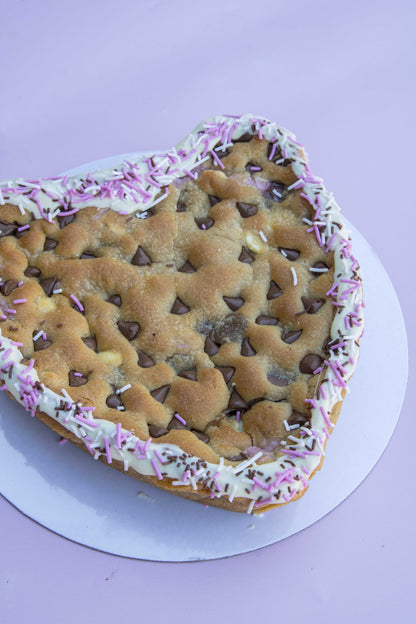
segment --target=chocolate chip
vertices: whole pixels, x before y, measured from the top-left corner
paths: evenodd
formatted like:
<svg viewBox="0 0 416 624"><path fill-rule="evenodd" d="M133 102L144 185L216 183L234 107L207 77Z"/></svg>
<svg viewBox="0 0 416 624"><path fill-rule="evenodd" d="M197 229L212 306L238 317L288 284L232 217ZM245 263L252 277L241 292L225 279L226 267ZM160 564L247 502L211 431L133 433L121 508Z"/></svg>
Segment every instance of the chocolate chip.
<svg viewBox="0 0 416 624"><path fill-rule="evenodd" d="M157 425L149 425L148 427L149 431L149 435L153 438L158 438L168 433L168 429L161 427Z"/></svg>
<svg viewBox="0 0 416 624"><path fill-rule="evenodd" d="M82 340L87 347L91 349L95 352L97 352L97 343L95 337L91 336L90 337L82 338Z"/></svg>
<svg viewBox="0 0 416 624"><path fill-rule="evenodd" d="M17 229L17 226L6 221L2 220L0 220L0 238L13 234Z"/></svg>
<svg viewBox="0 0 416 624"><path fill-rule="evenodd" d="M132 259L131 264L137 266L144 266L153 264L151 259L141 246L139 246L135 254Z"/></svg>
<svg viewBox="0 0 416 624"><path fill-rule="evenodd" d="M288 418L287 422L289 426L292 426L296 424L301 426L305 426L309 421L311 419L307 416L303 414L296 411L292 411L292 415Z"/></svg>
<svg viewBox="0 0 416 624"><path fill-rule="evenodd" d="M62 229L74 221L76 217L76 213L69 215L58 215L57 219L60 227L60 229Z"/></svg>
<svg viewBox="0 0 416 624"><path fill-rule="evenodd" d="M283 331L281 335L282 341L288 344L291 344L297 340L300 336L302 334L302 330L295 330L293 331Z"/></svg>
<svg viewBox="0 0 416 624"><path fill-rule="evenodd" d="M44 251L47 251L55 249L55 248L58 244L59 243L55 240L49 237L46 237L45 240L43 248Z"/></svg>
<svg viewBox="0 0 416 624"><path fill-rule="evenodd" d="M59 288L60 286L59 282L56 276L54 276L40 281L39 283L45 293L48 297L52 296L53 292L55 288Z"/></svg>
<svg viewBox="0 0 416 624"><path fill-rule="evenodd" d="M224 158L230 154L231 152L232 151L228 148L222 148L218 150L215 150L216 155L220 158Z"/></svg>
<svg viewBox="0 0 416 624"><path fill-rule="evenodd" d="M207 230L211 228L214 224L214 220L209 217L204 217L206 218L194 218L195 222L199 228L203 230Z"/></svg>
<svg viewBox="0 0 416 624"><path fill-rule="evenodd" d="M325 353L329 353L330 349L329 348L331 344L334 341L329 335L324 341L322 345L322 349Z"/></svg>
<svg viewBox="0 0 416 624"><path fill-rule="evenodd" d="M40 351L45 349L49 347L52 343L47 337L45 341L42 336L38 336L40 337L33 341L34 349L34 351ZM34 335L39 332L34 333Z"/></svg>
<svg viewBox="0 0 416 624"><path fill-rule="evenodd" d="M286 377L276 374L270 373L272 374L267 375L267 377L268 381L274 385L275 385L280 387L288 385L290 383L290 379Z"/></svg>
<svg viewBox="0 0 416 624"><path fill-rule="evenodd" d="M161 403L163 403L165 400L170 390L171 385L164 385L150 392L151 396L157 401Z"/></svg>
<svg viewBox="0 0 416 624"><path fill-rule="evenodd" d="M1 285L0 289L1 293L5 296L7 296L18 287L18 283L16 280L10 279L9 279Z"/></svg>
<svg viewBox="0 0 416 624"><path fill-rule="evenodd" d="M237 202L236 206L239 211L242 218L248 218L253 216L258 213L258 208L256 205L239 202Z"/></svg>
<svg viewBox="0 0 416 624"><path fill-rule="evenodd" d="M304 306L305 310L308 314L314 314L324 305L325 301L326 300L320 299L315 299L307 297L301 297L302 302Z"/></svg>
<svg viewBox="0 0 416 624"><path fill-rule="evenodd" d="M283 248L279 248L279 250L282 255L286 258L291 261L296 261L300 254L300 251L295 249Z"/></svg>
<svg viewBox="0 0 416 624"><path fill-rule="evenodd" d="M273 281L271 281L267 295L267 299L270 300L280 297L282 293L282 291L278 285Z"/></svg>
<svg viewBox="0 0 416 624"><path fill-rule="evenodd" d="M177 297L172 307L170 313L180 315L188 313L191 309Z"/></svg>
<svg viewBox="0 0 416 624"><path fill-rule="evenodd" d="M237 313L233 313L218 321L214 326L211 333L211 338L218 344L223 344L229 342L240 342L244 335L249 320L243 315Z"/></svg>
<svg viewBox="0 0 416 624"><path fill-rule="evenodd" d="M226 384L229 383L235 372L235 367L219 366L214 367L223 375L224 380Z"/></svg>
<svg viewBox="0 0 416 624"><path fill-rule="evenodd" d="M313 374L316 369L320 367L322 363L322 359L318 356L314 354L308 354L300 361L299 368L300 372L306 374Z"/></svg>
<svg viewBox="0 0 416 624"><path fill-rule="evenodd" d="M185 201L184 203L183 199L179 198L177 204L176 212L185 212L187 207Z"/></svg>
<svg viewBox="0 0 416 624"><path fill-rule="evenodd" d="M205 341L204 349L205 353L209 355L209 357L211 357L215 355L219 350L219 345L218 345L208 336Z"/></svg>
<svg viewBox="0 0 416 624"><path fill-rule="evenodd" d="M109 408L116 409L119 407L123 406L122 400L121 400L120 396L114 393L109 395L106 399L106 404Z"/></svg>
<svg viewBox="0 0 416 624"><path fill-rule="evenodd" d="M189 380L196 381L197 379L197 375L196 368L192 368L194 369L185 370L179 373L178 372L178 376Z"/></svg>
<svg viewBox="0 0 416 624"><path fill-rule="evenodd" d="M120 295L116 294L114 294L107 299L107 303L108 302L119 307L121 306L122 301Z"/></svg>
<svg viewBox="0 0 416 624"><path fill-rule="evenodd" d="M249 407L245 400L238 394L238 392L234 389L231 394L230 399L228 405L228 409L233 410L245 410Z"/></svg>
<svg viewBox="0 0 416 624"><path fill-rule="evenodd" d="M173 430L171 429L178 430L188 430L189 426L186 425L181 422L174 416L169 423L167 427L168 430Z"/></svg>
<svg viewBox="0 0 416 624"><path fill-rule="evenodd" d="M69 373L69 386L74 387L78 387L83 385L87 383L88 379L85 376L81 375L83 376L75 375L76 371L72 370Z"/></svg>
<svg viewBox="0 0 416 624"><path fill-rule="evenodd" d="M145 353L141 350L137 350L138 358L138 365L143 368L149 368L155 365L155 363L152 358Z"/></svg>
<svg viewBox="0 0 416 624"><path fill-rule="evenodd" d="M197 271L189 261L186 261L182 266L182 267L178 269L179 272L186 273L192 273Z"/></svg>
<svg viewBox="0 0 416 624"><path fill-rule="evenodd" d="M237 139L233 139L233 142L236 143L243 142L247 142L251 141L253 135L248 132L246 132Z"/></svg>
<svg viewBox="0 0 416 624"><path fill-rule="evenodd" d="M222 199L212 195L208 195L209 202L211 207L215 206L217 204L222 201Z"/></svg>
<svg viewBox="0 0 416 624"><path fill-rule="evenodd" d="M253 262L254 262L254 258L244 246L243 245L239 258L237 259L241 262L247 263L250 264Z"/></svg>
<svg viewBox="0 0 416 624"><path fill-rule="evenodd" d="M257 317L255 322L260 325L277 325L278 323L278 319L276 318L270 317L263 315L261 315Z"/></svg>
<svg viewBox="0 0 416 624"><path fill-rule="evenodd" d="M271 200L279 203L283 201L287 194L284 184L277 182L271 182L267 190L265 191L264 196L267 199L271 199Z"/></svg>
<svg viewBox="0 0 416 624"><path fill-rule="evenodd" d="M116 323L120 331L127 340L131 341L135 339L139 333L140 329L139 323L131 321L123 321L121 320Z"/></svg>
<svg viewBox="0 0 416 624"><path fill-rule="evenodd" d="M28 277L37 277L39 276L41 272L39 268L32 266L28 266L26 270L24 271L24 275Z"/></svg>
<svg viewBox="0 0 416 624"><path fill-rule="evenodd" d="M245 301L243 298L239 297L229 297L223 296L223 299L229 308L233 311L235 311L242 307Z"/></svg>
<svg viewBox="0 0 416 624"><path fill-rule="evenodd" d="M85 251L81 254L80 259L93 259L97 257L93 252L87 251Z"/></svg>
<svg viewBox="0 0 416 624"><path fill-rule="evenodd" d="M210 438L207 434L200 432L196 430L191 430L198 439L207 444L209 443Z"/></svg>
<svg viewBox="0 0 416 624"><path fill-rule="evenodd" d="M255 355L256 353L255 349L252 346L249 341L249 337L245 337L242 342L241 349L241 355L245 357L250 357Z"/></svg>

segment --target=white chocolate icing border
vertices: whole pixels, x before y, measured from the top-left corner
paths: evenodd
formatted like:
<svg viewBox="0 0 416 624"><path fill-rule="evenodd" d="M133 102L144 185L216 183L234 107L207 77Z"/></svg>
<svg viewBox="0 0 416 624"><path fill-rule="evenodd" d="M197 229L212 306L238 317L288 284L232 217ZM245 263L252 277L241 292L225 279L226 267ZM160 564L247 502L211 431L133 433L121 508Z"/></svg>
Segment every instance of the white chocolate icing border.
<svg viewBox="0 0 416 624"><path fill-rule="evenodd" d="M118 166L82 175L39 180L17 179L0 183L0 204L7 202L18 206L23 215L27 210L36 218L52 219L59 214L75 212L88 205L111 209L126 214L143 212L164 199L169 184L181 177L198 175L193 171L211 155L215 163L215 150L228 145L247 132L276 143L285 157L292 160L292 168L298 179L291 188L302 188L303 195L316 212L308 230L314 232L320 246L335 253L335 281L330 293L337 310L331 329L331 337L336 344L326 362L325 381L321 384L319 394L311 402L311 429L301 427L302 438L281 450L286 455L264 464L257 464L261 452L235 466L209 463L183 452L178 446L139 440L136 436L108 421L93 417L93 409L76 404L65 392L60 396L40 383L32 362L23 364L18 343L0 335L0 379L4 382L1 389L7 390L34 416L38 408L82 440L95 459L105 454L108 462L119 460L139 474L170 478L174 487L190 486L195 490L202 486L211 491L211 498L227 497L231 502L238 497L249 499L248 512L289 501L300 491L308 487L308 478L320 464L331 425L328 416L347 388L346 383L354 372L359 353L358 341L363 332L361 275L358 264L352 254L348 233L342 222L339 208L332 195L324 187L321 179L314 177L310 171L305 153L293 134L266 119L249 114L240 117L216 116L203 122L171 151L124 162Z"/></svg>

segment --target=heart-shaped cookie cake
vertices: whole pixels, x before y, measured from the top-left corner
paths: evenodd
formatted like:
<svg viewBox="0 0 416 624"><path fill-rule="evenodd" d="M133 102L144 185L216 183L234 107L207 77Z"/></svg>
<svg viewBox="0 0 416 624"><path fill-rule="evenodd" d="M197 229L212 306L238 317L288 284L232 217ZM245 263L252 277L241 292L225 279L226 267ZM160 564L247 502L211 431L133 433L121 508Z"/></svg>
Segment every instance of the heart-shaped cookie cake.
<svg viewBox="0 0 416 624"><path fill-rule="evenodd" d="M335 424L347 386L356 364L363 327L361 276L337 204L320 179L311 174L305 152L290 132L261 117L219 115L202 123L174 149L123 161L118 166L81 175L28 180L19 179L0 183L0 366L1 386L31 414L96 458L158 487L196 501L236 511L257 512L287 503L302 496L312 475L321 466L326 442Z"/></svg>

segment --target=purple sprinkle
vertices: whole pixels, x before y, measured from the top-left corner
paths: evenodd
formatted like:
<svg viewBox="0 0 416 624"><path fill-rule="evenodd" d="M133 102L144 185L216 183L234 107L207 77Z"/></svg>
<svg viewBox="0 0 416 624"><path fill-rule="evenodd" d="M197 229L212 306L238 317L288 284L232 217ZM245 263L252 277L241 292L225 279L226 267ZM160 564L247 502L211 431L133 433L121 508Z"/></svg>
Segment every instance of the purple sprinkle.
<svg viewBox="0 0 416 624"><path fill-rule="evenodd" d="M79 309L82 313L84 310L84 308L80 301L79 301L75 295L71 294L70 297L75 304Z"/></svg>
<svg viewBox="0 0 416 624"><path fill-rule="evenodd" d="M178 421L184 425L187 425L186 420L181 417L178 413L175 413L174 416Z"/></svg>
<svg viewBox="0 0 416 624"><path fill-rule="evenodd" d="M20 298L22 299L17 299L13 300L13 304L22 304L27 302L27 299L25 298Z"/></svg>
<svg viewBox="0 0 416 624"><path fill-rule="evenodd" d="M73 373L75 377L80 377L84 376L82 374L78 372L75 372Z"/></svg>
<svg viewBox="0 0 416 624"><path fill-rule="evenodd" d="M30 225L28 224L22 226L18 228L17 227L17 231L19 231L20 232L25 230L30 229Z"/></svg>
<svg viewBox="0 0 416 624"><path fill-rule="evenodd" d="M151 463L158 480L162 480L163 478L155 459L151 459Z"/></svg>
<svg viewBox="0 0 416 624"><path fill-rule="evenodd" d="M106 451L107 463L110 464L112 463L112 459L110 449L109 443L107 437L105 437L103 438L104 442L105 450Z"/></svg>

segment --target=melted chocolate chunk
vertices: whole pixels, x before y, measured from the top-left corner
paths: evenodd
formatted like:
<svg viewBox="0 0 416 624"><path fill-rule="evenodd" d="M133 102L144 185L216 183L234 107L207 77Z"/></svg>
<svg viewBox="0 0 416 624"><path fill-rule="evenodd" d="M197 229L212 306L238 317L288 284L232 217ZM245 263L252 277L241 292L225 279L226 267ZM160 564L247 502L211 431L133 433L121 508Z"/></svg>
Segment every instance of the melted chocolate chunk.
<svg viewBox="0 0 416 624"><path fill-rule="evenodd" d="M249 407L245 400L241 397L235 389L234 389L231 394L230 399L228 405L228 409L233 410L245 410Z"/></svg>
<svg viewBox="0 0 416 624"><path fill-rule="evenodd" d="M76 213L69 215L58 215L57 219L59 224L60 229L62 229L74 221L76 217Z"/></svg>
<svg viewBox="0 0 416 624"><path fill-rule="evenodd" d="M97 352L97 342L95 338L96 337L90 336L89 337L83 338L82 339L82 340L87 347L91 349L95 352Z"/></svg>
<svg viewBox="0 0 416 624"><path fill-rule="evenodd" d="M186 273L192 273L197 271L189 261L186 261L182 266L182 267L178 269L179 272Z"/></svg>
<svg viewBox="0 0 416 624"><path fill-rule="evenodd" d="M157 425L149 425L148 430L149 428L149 435L153 438L157 438L162 436L169 432L166 428L161 427Z"/></svg>
<svg viewBox="0 0 416 624"><path fill-rule="evenodd" d="M0 238L13 234L17 229L17 226L6 221L0 219Z"/></svg>
<svg viewBox="0 0 416 624"><path fill-rule="evenodd" d="M109 408L116 409L119 407L123 406L122 400L121 400L120 396L114 393L111 393L106 399L106 404Z"/></svg>
<svg viewBox="0 0 416 624"><path fill-rule="evenodd" d="M125 321L120 320L117 323L119 330L127 340L131 341L135 339L139 333L140 329L139 323L131 321Z"/></svg>
<svg viewBox="0 0 416 624"><path fill-rule="evenodd" d="M306 374L313 374L316 369L320 367L322 363L322 359L318 356L314 354L308 354L300 361L299 368L300 372Z"/></svg>
<svg viewBox="0 0 416 624"><path fill-rule="evenodd" d="M252 264L250 263L254 262L254 258L244 246L243 245L239 258L237 259L241 262Z"/></svg>
<svg viewBox="0 0 416 624"><path fill-rule="evenodd" d="M56 276L54 276L40 281L39 283L42 288L47 296L51 297L55 288L59 289L60 285L58 280Z"/></svg>
<svg viewBox="0 0 416 624"><path fill-rule="evenodd" d="M168 430L173 430L171 429L178 430L188 430L189 426L184 424L181 422L174 416L169 423L167 427Z"/></svg>
<svg viewBox="0 0 416 624"><path fill-rule="evenodd" d="M193 429L191 430L198 439L207 444L209 443L210 437L206 434Z"/></svg>
<svg viewBox="0 0 416 624"><path fill-rule="evenodd" d="M287 194L286 188L283 183L277 182L271 182L270 185L264 194L264 198L280 203L284 200Z"/></svg>
<svg viewBox="0 0 416 624"><path fill-rule="evenodd" d="M180 315L188 313L191 309L177 297L172 307L170 313Z"/></svg>
<svg viewBox="0 0 416 624"><path fill-rule="evenodd" d="M255 322L260 325L277 325L278 323L278 319L276 318L270 317L263 315L261 315L257 317Z"/></svg>
<svg viewBox="0 0 416 624"><path fill-rule="evenodd" d="M315 299L307 297L301 297L302 302L304 306L305 310L308 314L314 314L324 305L325 301L326 300L320 299Z"/></svg>
<svg viewBox="0 0 416 624"><path fill-rule="evenodd" d="M187 206L184 200L180 197L179 198L177 204L176 212L185 212L187 207Z"/></svg>
<svg viewBox="0 0 416 624"><path fill-rule="evenodd" d="M132 259L131 264L137 266L144 266L153 264L151 259L141 246L139 246L135 254Z"/></svg>
<svg viewBox="0 0 416 624"><path fill-rule="evenodd" d="M219 320L211 332L211 338L218 344L223 344L229 342L237 342L241 341L246 329L249 320L241 314L236 313L229 315L223 319Z"/></svg>
<svg viewBox="0 0 416 624"><path fill-rule="evenodd" d="M212 195L208 195L209 202L211 207L215 206L217 204L222 201L222 199Z"/></svg>
<svg viewBox="0 0 416 624"><path fill-rule="evenodd" d="M12 291L13 291L18 287L18 283L16 280L10 279L9 279L1 285L0 290L1 293L5 296L6 296L10 295Z"/></svg>
<svg viewBox="0 0 416 624"><path fill-rule="evenodd" d="M151 396L157 401L163 404L170 390L171 385L164 385L150 392Z"/></svg>
<svg viewBox="0 0 416 624"><path fill-rule="evenodd" d="M289 426L292 426L296 424L303 426L307 425L307 423L309 423L310 418L307 416L296 411L293 411L291 415L288 419L287 422Z"/></svg>
<svg viewBox="0 0 416 624"><path fill-rule="evenodd" d="M235 311L242 307L245 301L243 298L239 297L229 297L223 296L223 299L229 308L233 311Z"/></svg>
<svg viewBox="0 0 416 624"><path fill-rule="evenodd" d="M242 218L248 218L253 216L258 213L258 208L256 205L239 202L237 202L236 206L239 211Z"/></svg>
<svg viewBox="0 0 416 624"><path fill-rule="evenodd" d="M297 260L300 254L300 250L284 248L279 247L279 250L282 255L286 258L291 261L293 261Z"/></svg>
<svg viewBox="0 0 416 624"><path fill-rule="evenodd" d="M145 353L141 350L137 350L138 358L138 365L143 368L149 368L155 365L155 363L152 358Z"/></svg>
<svg viewBox="0 0 416 624"><path fill-rule="evenodd" d="M49 237L46 237L45 240L43 248L43 251L47 251L55 249L59 242Z"/></svg>
<svg viewBox="0 0 416 624"><path fill-rule="evenodd" d="M271 281L267 295L267 299L270 300L280 297L282 293L282 291L278 285L273 281Z"/></svg>
<svg viewBox="0 0 416 624"><path fill-rule="evenodd" d="M285 386L291 383L291 380L281 375L271 373L267 375L267 377L268 381L274 385L281 387Z"/></svg>
<svg viewBox="0 0 416 624"><path fill-rule="evenodd" d="M204 349L205 353L209 355L209 357L211 357L216 354L219 350L219 345L218 345L208 336L205 341Z"/></svg>
<svg viewBox="0 0 416 624"><path fill-rule="evenodd" d="M204 217L206 218L194 218L195 222L199 228L203 230L207 230L211 228L214 224L214 220L209 217Z"/></svg>
<svg viewBox="0 0 416 624"><path fill-rule="evenodd" d="M255 355L256 353L255 349L252 346L249 341L249 337L245 337L242 342L241 349L241 355L245 357L250 357Z"/></svg>
<svg viewBox="0 0 416 624"><path fill-rule="evenodd" d="M93 252L87 251L85 251L81 254L80 259L93 259L97 257Z"/></svg>
<svg viewBox="0 0 416 624"><path fill-rule="evenodd" d="M253 136L251 133L247 132L246 132L237 139L233 139L233 142L235 143L244 142L250 142Z"/></svg>
<svg viewBox="0 0 416 624"><path fill-rule="evenodd" d="M114 294L107 299L107 303L108 302L119 307L121 306L122 302L120 295L116 294Z"/></svg>
<svg viewBox="0 0 416 624"><path fill-rule="evenodd" d="M34 350L35 352L44 350L50 346L51 346L52 342L47 337L45 341L41 335L40 337L33 341ZM39 332L34 332L33 335L37 335L35 334Z"/></svg>
<svg viewBox="0 0 416 624"><path fill-rule="evenodd" d="M69 386L74 387L78 387L84 385L88 382L88 378L83 375L81 376L74 374L78 371L71 370L69 373Z"/></svg>
<svg viewBox="0 0 416 624"><path fill-rule="evenodd" d="M294 330L292 331L283 331L281 335L282 341L288 344L291 344L297 340L300 336L302 334L302 330Z"/></svg>
<svg viewBox="0 0 416 624"><path fill-rule="evenodd" d="M222 148L219 150L215 150L216 155L220 158L224 158L230 154L231 152L232 151L228 148Z"/></svg>
<svg viewBox="0 0 416 624"><path fill-rule="evenodd" d="M235 372L235 367L219 366L214 367L222 374L225 382L227 384L229 383Z"/></svg>
<svg viewBox="0 0 416 624"><path fill-rule="evenodd" d="M192 368L194 369L185 370L179 373L178 372L178 376L188 380L195 381L197 380L197 373L196 368Z"/></svg>
<svg viewBox="0 0 416 624"><path fill-rule="evenodd" d="M28 277L38 277L41 273L40 269L34 266L28 266L26 270L24 271L24 275Z"/></svg>

